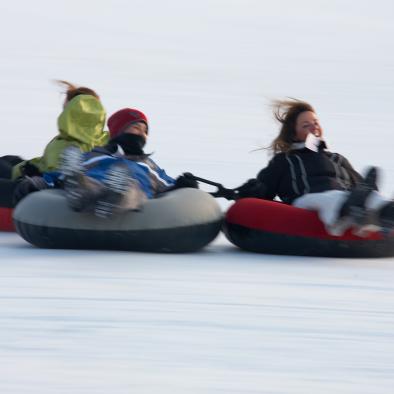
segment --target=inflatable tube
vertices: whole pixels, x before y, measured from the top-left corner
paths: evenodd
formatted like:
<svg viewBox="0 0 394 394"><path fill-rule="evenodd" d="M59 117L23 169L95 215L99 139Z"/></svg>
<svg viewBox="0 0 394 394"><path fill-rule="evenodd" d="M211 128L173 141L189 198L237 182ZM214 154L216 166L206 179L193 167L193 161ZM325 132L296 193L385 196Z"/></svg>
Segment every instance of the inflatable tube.
<svg viewBox="0 0 394 394"><path fill-rule="evenodd" d="M394 256L394 232L387 235L380 233L372 233L367 237L363 238L355 235L349 230L341 237L332 236L326 232L322 223L315 212L272 201L250 198L245 198L238 201L228 209L224 223L224 231L229 241L242 249L254 252L272 254L334 257L387 257Z"/></svg>
<svg viewBox="0 0 394 394"><path fill-rule="evenodd" d="M17 184L17 182L6 179L0 179L0 231L15 231L15 227L13 223L12 217L14 204L13 203L13 195L15 187Z"/></svg>
<svg viewBox="0 0 394 394"><path fill-rule="evenodd" d="M0 231L4 231L11 232L15 231L15 227L12 218L13 212L13 208L1 207L0 208Z"/></svg>
<svg viewBox="0 0 394 394"><path fill-rule="evenodd" d="M189 252L197 250L205 246L216 237L220 230L222 222L222 213L220 207L212 196L198 189L180 189L165 194L159 198L150 200L146 203L141 211L129 211L119 215L115 215L109 219L98 218L92 214L74 212L68 207L63 190L45 190L31 194L21 201L14 210L14 222L18 233L28 242L41 248L84 249L100 249L157 252Z"/></svg>

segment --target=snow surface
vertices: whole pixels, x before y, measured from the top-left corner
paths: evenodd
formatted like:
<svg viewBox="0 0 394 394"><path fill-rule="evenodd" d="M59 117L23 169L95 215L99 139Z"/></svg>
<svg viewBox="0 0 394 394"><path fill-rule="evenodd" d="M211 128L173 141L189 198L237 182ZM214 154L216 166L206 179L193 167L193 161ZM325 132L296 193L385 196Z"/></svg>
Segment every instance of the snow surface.
<svg viewBox="0 0 394 394"><path fill-rule="evenodd" d="M42 250L30 246L16 234L0 233L0 394L127 393L393 393L394 377L394 259L335 259L290 257L250 254L232 247L222 235L199 254L169 255L116 252ZM382 167L382 192L391 195L394 189L393 133L394 51L393 1L339 0L296 1L230 0L168 1L16 0L0 3L0 117L3 129L0 154L19 154L27 158L39 155L47 142L56 134L56 119L61 110L62 97L57 86L49 81L59 78L91 87L99 92L109 114L122 107L133 106L146 111L151 123L150 141L146 150L155 152L154 157L172 176L187 170L234 188L253 175L268 162L266 151L254 149L268 145L278 131L269 107L270 100L289 96L309 100L318 111L331 150L345 154L360 172L370 163ZM224 210L229 204L220 200Z"/></svg>

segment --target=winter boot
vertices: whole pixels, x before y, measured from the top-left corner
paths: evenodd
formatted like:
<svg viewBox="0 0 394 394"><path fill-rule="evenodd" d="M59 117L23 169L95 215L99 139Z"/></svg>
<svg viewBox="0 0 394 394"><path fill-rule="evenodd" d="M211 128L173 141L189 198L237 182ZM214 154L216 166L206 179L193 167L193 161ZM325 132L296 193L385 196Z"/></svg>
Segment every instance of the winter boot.
<svg viewBox="0 0 394 394"><path fill-rule="evenodd" d="M346 217L350 218L353 222L355 226L361 227L368 223L370 217L365 206L366 201L371 192L377 189L377 185L378 169L375 167L371 167L367 172L365 176L363 181L355 186L351 191L347 199L341 208L339 216L339 220Z"/></svg>
<svg viewBox="0 0 394 394"><path fill-rule="evenodd" d="M106 218L111 216L115 213L125 210L132 209L138 209L141 205L141 191L137 181L131 178L129 170L127 166L118 164L114 164L107 172L103 180L105 191L98 200L95 207L95 215L99 217Z"/></svg>
<svg viewBox="0 0 394 394"><path fill-rule="evenodd" d="M66 149L63 153L61 157L60 164L60 171L66 176L72 176L78 173L83 173L83 155L82 151L78 148L73 146Z"/></svg>
<svg viewBox="0 0 394 394"><path fill-rule="evenodd" d="M103 188L99 182L91 178L84 175L83 158L83 154L77 147L71 147L66 149L62 156L60 169L64 176L64 188L68 205L72 209L79 212L93 210L95 202L100 194L102 193Z"/></svg>
<svg viewBox="0 0 394 394"><path fill-rule="evenodd" d="M65 178L64 183L64 188L66 195L67 202L70 208L78 212L89 212L94 211L96 201L104 194L105 190L104 186L99 182L81 173L76 173Z"/></svg>
<svg viewBox="0 0 394 394"><path fill-rule="evenodd" d="M394 228L394 201L390 201L379 209L376 214L377 214L377 220L383 232L388 233L390 233Z"/></svg>

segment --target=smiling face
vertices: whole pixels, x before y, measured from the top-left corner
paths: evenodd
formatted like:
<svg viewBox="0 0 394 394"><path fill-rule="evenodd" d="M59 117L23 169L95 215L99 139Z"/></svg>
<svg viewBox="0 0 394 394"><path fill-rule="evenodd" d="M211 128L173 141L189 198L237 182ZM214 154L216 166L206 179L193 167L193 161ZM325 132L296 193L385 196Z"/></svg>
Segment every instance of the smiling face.
<svg viewBox="0 0 394 394"><path fill-rule="evenodd" d="M318 137L322 136L323 131L320 125L319 120L314 112L310 111L304 111L299 114L296 121L295 128L295 134L296 140L302 142L306 140L308 134L311 133Z"/></svg>

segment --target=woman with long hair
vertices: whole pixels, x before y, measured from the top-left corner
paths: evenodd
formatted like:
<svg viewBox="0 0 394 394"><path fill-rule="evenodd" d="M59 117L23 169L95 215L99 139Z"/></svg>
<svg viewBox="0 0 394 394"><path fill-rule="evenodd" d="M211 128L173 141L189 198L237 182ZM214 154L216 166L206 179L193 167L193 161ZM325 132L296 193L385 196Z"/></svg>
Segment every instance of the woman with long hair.
<svg viewBox="0 0 394 394"><path fill-rule="evenodd" d="M349 227L364 228L373 226L377 228L394 226L394 203L381 195L377 190L377 169L372 167L364 178L359 174L345 157L339 154L328 151L323 136L323 129L314 108L308 103L297 99L274 101L274 116L280 124L280 130L278 135L273 141L269 148L272 152L273 156L268 165L259 172L256 178L250 180L234 190L224 189L222 196L229 199L236 199L246 197L254 197L271 200L278 198L283 202L298 207L317 211L328 232L334 235L342 235Z"/></svg>

